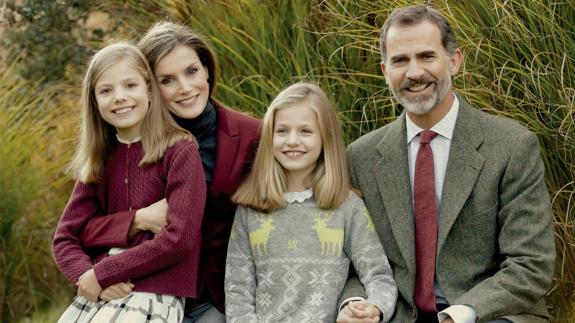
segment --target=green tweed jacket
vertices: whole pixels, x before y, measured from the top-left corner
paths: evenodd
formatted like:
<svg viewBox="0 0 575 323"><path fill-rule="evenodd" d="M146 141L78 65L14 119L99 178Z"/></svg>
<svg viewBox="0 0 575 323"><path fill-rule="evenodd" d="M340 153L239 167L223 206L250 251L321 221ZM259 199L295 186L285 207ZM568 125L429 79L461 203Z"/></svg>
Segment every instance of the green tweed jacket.
<svg viewBox="0 0 575 323"><path fill-rule="evenodd" d="M436 277L450 304L466 304L475 308L479 323L501 317L517 322L546 322L548 317L543 297L551 287L555 256L552 214L548 192L544 180L544 169L536 136L520 125L508 119L489 115L474 108L459 97L460 107L451 144L441 200L436 267ZM397 120L358 139L348 147L348 161L353 185L360 189L393 269L399 293L399 297L392 322L415 322L417 313L413 300L415 277L415 243L411 193L408 166L405 112ZM341 298L362 295L362 289L357 279L351 278Z"/></svg>

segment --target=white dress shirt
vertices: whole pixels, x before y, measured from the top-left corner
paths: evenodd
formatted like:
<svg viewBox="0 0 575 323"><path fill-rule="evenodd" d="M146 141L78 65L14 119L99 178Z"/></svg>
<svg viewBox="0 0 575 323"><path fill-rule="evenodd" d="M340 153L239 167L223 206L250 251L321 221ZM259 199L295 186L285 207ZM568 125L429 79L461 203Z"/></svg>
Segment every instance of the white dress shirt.
<svg viewBox="0 0 575 323"><path fill-rule="evenodd" d="M447 167L450 148L459 108L459 102L456 95L452 106L446 115L430 129L438 134L430 143L433 154L435 183L437 225L439 225L441 199L443 186ZM420 138L419 134L424 130L415 124L406 113L406 120L409 170L412 198L413 202L413 189L415 166L415 162L420 144ZM477 315L472 307L465 305L453 305L438 313L438 318L440 322L449 317L453 319L455 323L472 323L476 321ZM438 303L448 304L444 294L439 285L437 279L434 278L436 299Z"/></svg>

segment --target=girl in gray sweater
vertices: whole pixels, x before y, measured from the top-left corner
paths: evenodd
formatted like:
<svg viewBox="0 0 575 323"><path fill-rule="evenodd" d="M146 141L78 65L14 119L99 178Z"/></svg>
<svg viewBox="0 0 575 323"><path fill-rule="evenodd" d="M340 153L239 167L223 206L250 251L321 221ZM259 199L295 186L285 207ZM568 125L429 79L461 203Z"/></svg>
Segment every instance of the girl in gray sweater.
<svg viewBox="0 0 575 323"><path fill-rule="evenodd" d="M335 322L338 300L347 278L351 260L367 293L368 299L359 309L377 311L383 321L389 321L394 311L397 289L385 254L363 200L350 190L345 157L345 149L337 116L327 96L318 86L308 83L296 83L283 90L274 100L264 116L260 143L251 173L233 197L238 205L228 248L225 283L226 301L226 315L228 322Z"/></svg>

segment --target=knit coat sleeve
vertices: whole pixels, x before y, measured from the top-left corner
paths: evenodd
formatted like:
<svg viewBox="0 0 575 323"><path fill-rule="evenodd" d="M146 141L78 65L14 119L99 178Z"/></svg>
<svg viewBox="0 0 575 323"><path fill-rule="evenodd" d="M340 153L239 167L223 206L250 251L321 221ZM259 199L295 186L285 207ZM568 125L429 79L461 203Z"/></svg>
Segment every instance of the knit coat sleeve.
<svg viewBox="0 0 575 323"><path fill-rule="evenodd" d="M353 205L349 217L346 218L346 232L345 237L344 250L351 260L361 282L365 288L368 302L377 306L383 314L383 322L388 322L391 318L393 314L397 297L397 289L387 257L375 230L374 225L362 199L354 195L352 201Z"/></svg>
<svg viewBox="0 0 575 323"><path fill-rule="evenodd" d="M256 286L256 276L254 259L253 259L249 237L249 230L247 222L249 209L239 206L237 209L228 247L226 263L225 282L225 292L226 298L225 305L226 317L229 323L242 322L258 322L255 312Z"/></svg>
<svg viewBox="0 0 575 323"><path fill-rule="evenodd" d="M59 221L54 237L52 247L54 259L59 269L72 283L76 283L81 275L92 268L93 264L90 256L86 254L78 238L82 229L89 218L98 213L100 209L95 184L85 184L80 182L76 182L72 194L64 211Z"/></svg>
<svg viewBox="0 0 575 323"><path fill-rule="evenodd" d="M146 241L119 254L107 257L93 266L99 283L104 288L116 283L148 275L182 261L190 254L194 247L201 243L201 226L206 196L205 180L198 149L194 144L183 140L166 151L163 162L166 168L166 184L165 195L168 203L166 227L151 240Z"/></svg>

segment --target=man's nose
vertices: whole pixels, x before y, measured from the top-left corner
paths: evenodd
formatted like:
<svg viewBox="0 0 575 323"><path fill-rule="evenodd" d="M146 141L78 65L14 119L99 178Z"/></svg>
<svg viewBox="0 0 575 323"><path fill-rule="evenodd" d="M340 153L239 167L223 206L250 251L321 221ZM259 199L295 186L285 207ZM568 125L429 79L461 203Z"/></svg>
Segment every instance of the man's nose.
<svg viewBox="0 0 575 323"><path fill-rule="evenodd" d="M420 79L422 78L424 74L424 70L420 63L414 60L409 63L406 74L407 79Z"/></svg>

